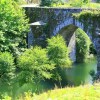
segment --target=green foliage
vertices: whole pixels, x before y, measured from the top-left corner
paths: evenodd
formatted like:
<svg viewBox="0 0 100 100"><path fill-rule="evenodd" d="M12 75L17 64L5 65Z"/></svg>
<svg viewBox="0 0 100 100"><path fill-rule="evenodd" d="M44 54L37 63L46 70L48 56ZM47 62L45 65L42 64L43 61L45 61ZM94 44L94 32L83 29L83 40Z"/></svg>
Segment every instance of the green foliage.
<svg viewBox="0 0 100 100"><path fill-rule="evenodd" d="M0 51L0 82L7 82L7 83L11 81L11 80L14 76L15 69L14 60L13 56L11 54L7 52L1 53Z"/></svg>
<svg viewBox="0 0 100 100"><path fill-rule="evenodd" d="M21 84L25 83L34 82L38 82L43 79L47 79L51 78L52 74L50 73L52 69L53 70L54 69L54 65L52 64L51 63L48 58L47 55L46 50L44 49L39 48L41 47L35 47L35 48L27 50L20 56L19 55L18 62L18 66L20 69L19 78L19 82L21 82Z"/></svg>
<svg viewBox="0 0 100 100"><path fill-rule="evenodd" d="M26 0L13 0L16 2L20 5L23 4L27 4Z"/></svg>
<svg viewBox="0 0 100 100"><path fill-rule="evenodd" d="M88 3L92 0L82 0L84 4L85 3Z"/></svg>
<svg viewBox="0 0 100 100"><path fill-rule="evenodd" d="M81 7L83 5L83 1L81 0L73 0L75 1L71 0L69 2L72 7Z"/></svg>
<svg viewBox="0 0 100 100"><path fill-rule="evenodd" d="M87 4L90 3L90 0L69 0L70 5L73 7L82 7L82 6Z"/></svg>
<svg viewBox="0 0 100 100"><path fill-rule="evenodd" d="M84 10L86 11L83 11L77 14L73 14L74 16L75 17L79 19L84 19L97 18L99 19L100 17L100 11L98 10L99 11L95 10L90 10L92 11L88 10Z"/></svg>
<svg viewBox="0 0 100 100"><path fill-rule="evenodd" d="M91 43L90 46L90 54L92 54L96 55L97 53L94 47L93 43Z"/></svg>
<svg viewBox="0 0 100 100"><path fill-rule="evenodd" d="M93 85L84 85L83 87L83 85L76 87L72 86L74 87L69 87L58 89L57 88L54 90L50 90L45 92L41 94L36 94L29 91L24 93L24 94L25 95L21 94L17 97L15 98L17 99L14 99L7 95L4 95L2 100L99 100L100 96L100 83L96 83Z"/></svg>
<svg viewBox="0 0 100 100"><path fill-rule="evenodd" d="M88 10L84 10L86 11L83 11L77 14L73 14L73 16L83 24L85 29L86 30L90 29L92 31L90 32L91 34L95 31L96 27L96 24L98 24L99 26L100 20L100 10L90 10L92 11ZM95 23L95 25L94 25L90 27L89 26L90 23Z"/></svg>
<svg viewBox="0 0 100 100"><path fill-rule="evenodd" d="M13 0L15 1L19 4L40 4L41 0Z"/></svg>
<svg viewBox="0 0 100 100"><path fill-rule="evenodd" d="M62 3L62 0L41 0L41 6L51 6L53 4L58 3Z"/></svg>
<svg viewBox="0 0 100 100"><path fill-rule="evenodd" d="M100 8L100 4L98 3L91 2L91 0L70 0L66 1L62 0L64 2L55 2L51 4L51 6L56 7L69 7L67 8L72 7L76 7L89 8Z"/></svg>
<svg viewBox="0 0 100 100"><path fill-rule="evenodd" d="M93 20L94 21L96 21L94 22L99 24L100 22L100 11L98 10L99 11L95 10L88 11L90 10L86 10L84 11L83 11L77 14L73 14L73 16L84 24L84 27L85 25L88 29L88 24L91 18L91 24ZM93 27L92 26L92 28L93 28Z"/></svg>
<svg viewBox="0 0 100 100"><path fill-rule="evenodd" d="M51 5L51 1L49 0L41 0L41 6L50 6Z"/></svg>
<svg viewBox="0 0 100 100"><path fill-rule="evenodd" d="M18 54L22 51L25 46L26 48L26 39L25 41L26 36L26 32L28 29L28 20L24 18L26 18L26 17L24 12L21 7L18 6L17 3L11 0L0 0L0 51L8 51L14 54Z"/></svg>
<svg viewBox="0 0 100 100"><path fill-rule="evenodd" d="M84 62L88 56L89 54L89 49L91 42L89 38L85 32L80 29L77 29L75 33L76 33L76 62Z"/></svg>
<svg viewBox="0 0 100 100"><path fill-rule="evenodd" d="M89 32L93 35L92 33L95 31L96 27L95 25L98 24L99 26L100 20L100 11L98 10L99 11L94 10L88 11L90 10L86 10L84 11L83 11L78 14L73 14L74 17L82 23L83 23L84 27L85 31L86 30L90 29L91 31ZM78 42L77 47L78 45L77 52L77 61L81 62L80 61L80 60L83 56L83 58L82 62L86 59L89 53L89 44L90 46L90 53L96 53L95 50L94 50L92 45L90 45L90 41L89 43L87 36L86 38L85 33L84 36L82 36L84 32L83 32L80 30L78 30L77 33L79 34L80 33L79 37L78 35L79 39L77 39L77 44ZM94 23L96 24L90 27L92 28L89 28L89 23ZM85 53L86 51L87 53L88 54ZM79 41L82 40L84 41ZM87 44L86 42L87 40ZM83 44L83 48L82 46ZM78 56L79 54L79 58ZM80 55L81 54L83 55Z"/></svg>
<svg viewBox="0 0 100 100"><path fill-rule="evenodd" d="M74 86L70 87L64 88L52 90L47 92L46 90L46 92L39 95L34 95L32 98L30 94L29 98L30 96L32 99L33 100L99 100L100 96L100 90L99 92L100 87L100 83L97 84L91 85L87 85L83 86L83 85L76 87L72 87Z"/></svg>
<svg viewBox="0 0 100 100"><path fill-rule="evenodd" d="M66 45L66 43L63 38L62 36L58 35L59 36L52 37L52 38L47 40L48 44L47 48L49 60L53 62L52 63L56 64L55 65L55 69L53 70L54 76L53 78L57 80L59 80L60 79L61 81L61 77L60 73L61 75L61 70L65 69L66 68L70 68L71 62L69 58L69 54L68 49Z"/></svg>
<svg viewBox="0 0 100 100"><path fill-rule="evenodd" d="M2 100L12 100L12 98L6 94L2 95Z"/></svg>

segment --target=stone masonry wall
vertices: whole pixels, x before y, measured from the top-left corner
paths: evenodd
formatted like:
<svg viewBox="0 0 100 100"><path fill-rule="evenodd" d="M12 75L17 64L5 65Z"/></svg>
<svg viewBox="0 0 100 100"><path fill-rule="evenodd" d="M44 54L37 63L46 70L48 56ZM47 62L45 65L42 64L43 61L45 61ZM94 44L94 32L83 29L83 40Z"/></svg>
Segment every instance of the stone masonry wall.
<svg viewBox="0 0 100 100"><path fill-rule="evenodd" d="M98 69L100 72L100 23L97 22L99 21L88 19L90 20L83 20L83 22L88 22L88 26L86 26L81 22L73 17L72 14L74 13L78 13L84 10L93 10L91 9L72 8L50 8L46 7L48 8L42 7L24 7L24 8L26 12L27 17L29 18L30 22L31 23L39 21L44 21L42 22L46 23L45 27L40 26L43 28L41 34L39 34L40 32L39 27L38 29L34 26L33 25L32 30L35 38L36 35L38 39L43 37L44 35L46 40L46 38L49 38L59 33L61 33L62 28L63 29L67 26L71 25L75 27L75 29L80 28L84 30L90 38L92 41L97 52L97 58L98 62L97 67L98 65ZM69 32L69 34L73 34L72 35L68 35L67 40L66 38L67 42L67 46L70 41L70 40L72 37L74 33L75 32ZM93 28L94 26L94 30L92 30Z"/></svg>

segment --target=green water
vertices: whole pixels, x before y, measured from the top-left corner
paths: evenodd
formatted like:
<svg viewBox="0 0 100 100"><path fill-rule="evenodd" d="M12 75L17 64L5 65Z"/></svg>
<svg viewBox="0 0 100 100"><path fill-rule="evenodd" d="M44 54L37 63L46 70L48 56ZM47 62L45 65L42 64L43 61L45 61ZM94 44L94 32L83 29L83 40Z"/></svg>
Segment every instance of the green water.
<svg viewBox="0 0 100 100"><path fill-rule="evenodd" d="M92 83L92 78L89 73L92 69L93 70L96 72L97 66L96 68L97 64L96 58L93 58L95 59L91 59L87 61L89 62L83 63L74 64L72 67L73 68L65 71L66 76L65 74L65 79L67 80L69 81L67 81L69 85L78 85L86 83L86 84L88 83ZM16 96L20 96L19 95L24 93L25 92L31 91L32 92L36 92L38 88L39 93L44 92L42 91L47 91L49 89L53 89L55 87L54 84L53 84L49 81L45 81L41 82L37 87L37 84L25 84L22 86L18 86L18 84L16 83L12 86L13 85L9 86L6 84L2 84L0 87L0 95L5 94L7 94L15 98Z"/></svg>
<svg viewBox="0 0 100 100"><path fill-rule="evenodd" d="M94 59L87 59L89 60L85 63L78 63L73 65L72 68L72 69L67 70L66 73L66 78L68 79L68 83L73 85L77 85L84 84L92 83L92 78L90 74L91 71L95 71L96 73L97 69L97 62L96 58L92 58Z"/></svg>

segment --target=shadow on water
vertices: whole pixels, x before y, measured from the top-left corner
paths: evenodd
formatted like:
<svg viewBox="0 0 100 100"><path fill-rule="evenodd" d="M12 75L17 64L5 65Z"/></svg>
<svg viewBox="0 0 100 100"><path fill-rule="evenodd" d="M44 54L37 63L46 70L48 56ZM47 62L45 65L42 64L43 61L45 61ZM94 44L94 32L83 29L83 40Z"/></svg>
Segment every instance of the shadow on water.
<svg viewBox="0 0 100 100"><path fill-rule="evenodd" d="M90 72L96 72L97 68L97 63L96 58L91 58L93 59L88 59L88 61L84 63L79 63L73 64L72 69L67 70L66 73L66 77L68 81L68 84L73 85L77 85L75 86L82 84L86 84L91 83L92 85L92 75L91 77Z"/></svg>

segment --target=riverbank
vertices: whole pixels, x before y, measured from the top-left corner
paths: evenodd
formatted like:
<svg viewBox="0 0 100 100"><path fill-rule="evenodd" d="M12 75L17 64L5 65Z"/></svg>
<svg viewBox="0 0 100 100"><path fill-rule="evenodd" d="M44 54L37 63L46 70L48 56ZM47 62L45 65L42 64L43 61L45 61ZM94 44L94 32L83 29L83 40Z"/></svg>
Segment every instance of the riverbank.
<svg viewBox="0 0 100 100"><path fill-rule="evenodd" d="M82 85L78 87L69 87L62 89L57 89L43 93L43 94L33 96L32 100L99 100L100 98L100 83L99 83L92 85L88 85L82 86ZM25 100L29 100L27 99L22 99Z"/></svg>
<svg viewBox="0 0 100 100"><path fill-rule="evenodd" d="M100 83L97 83L93 85L83 85L76 87L68 87L59 89L55 88L56 89L46 92L42 93L44 94L37 95L33 94L30 92L28 92L23 95L19 96L20 97L15 99L18 100L99 100L100 98ZM12 100L12 98L8 96L5 96L3 100Z"/></svg>

